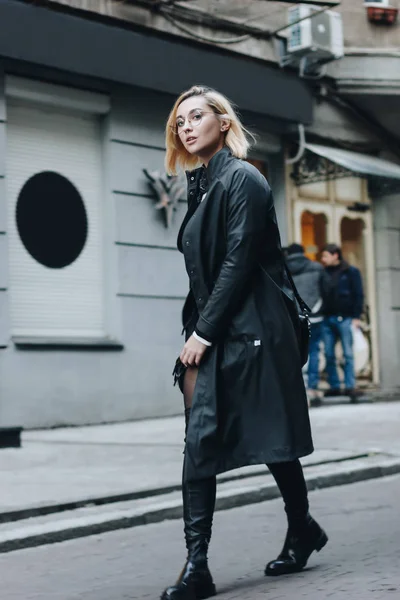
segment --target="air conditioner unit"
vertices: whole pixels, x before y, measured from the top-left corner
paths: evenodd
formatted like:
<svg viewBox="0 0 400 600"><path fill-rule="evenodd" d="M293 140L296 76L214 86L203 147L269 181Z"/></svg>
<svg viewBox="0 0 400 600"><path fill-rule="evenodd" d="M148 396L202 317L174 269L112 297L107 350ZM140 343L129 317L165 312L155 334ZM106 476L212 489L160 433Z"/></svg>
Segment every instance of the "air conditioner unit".
<svg viewBox="0 0 400 600"><path fill-rule="evenodd" d="M344 55L343 27L342 18L339 13L331 11L320 12L320 7L311 5L299 4L288 9L289 31L287 50L290 55L308 56L309 54L313 62L322 62L340 58Z"/></svg>

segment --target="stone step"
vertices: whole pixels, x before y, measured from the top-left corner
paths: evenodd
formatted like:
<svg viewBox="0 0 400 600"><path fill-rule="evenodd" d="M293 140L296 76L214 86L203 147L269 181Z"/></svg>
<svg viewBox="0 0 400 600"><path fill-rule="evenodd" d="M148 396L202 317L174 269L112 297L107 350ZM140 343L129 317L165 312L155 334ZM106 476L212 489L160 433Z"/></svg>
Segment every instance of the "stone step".
<svg viewBox="0 0 400 600"><path fill-rule="evenodd" d="M17 521L0 524L0 553L97 534L124 528L133 527L175 518L180 518L182 513L181 495L179 491L173 491L161 495L141 498L108 504L87 506L48 515L41 515ZM385 455L374 454L364 457L327 463L308 467L305 471L309 491L313 490L396 474L400 472L400 458L389 457ZM262 475L258 474L242 479L219 481L216 510L224 510L239 506L257 503L278 497L279 493L272 477L265 471Z"/></svg>

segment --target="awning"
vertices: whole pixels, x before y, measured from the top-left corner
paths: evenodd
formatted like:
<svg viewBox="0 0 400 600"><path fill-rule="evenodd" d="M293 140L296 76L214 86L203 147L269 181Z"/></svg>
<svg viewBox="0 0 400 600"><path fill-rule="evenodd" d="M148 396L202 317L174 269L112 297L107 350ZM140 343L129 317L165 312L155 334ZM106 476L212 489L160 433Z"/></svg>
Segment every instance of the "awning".
<svg viewBox="0 0 400 600"><path fill-rule="evenodd" d="M400 166L392 162L383 159L368 155L327 146L307 143L305 146L308 150L337 164L355 173L362 175L380 177L388 179L393 179L400 180Z"/></svg>

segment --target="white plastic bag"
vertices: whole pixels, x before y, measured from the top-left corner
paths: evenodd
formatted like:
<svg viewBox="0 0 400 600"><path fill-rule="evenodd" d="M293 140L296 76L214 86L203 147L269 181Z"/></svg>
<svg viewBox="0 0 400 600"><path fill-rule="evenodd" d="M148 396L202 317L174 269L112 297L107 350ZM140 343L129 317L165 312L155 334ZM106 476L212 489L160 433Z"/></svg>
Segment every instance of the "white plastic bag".
<svg viewBox="0 0 400 600"><path fill-rule="evenodd" d="M368 365L369 355L369 345L368 341L362 331L359 327L352 326L353 342L353 349L354 355L355 369L356 373L360 373Z"/></svg>

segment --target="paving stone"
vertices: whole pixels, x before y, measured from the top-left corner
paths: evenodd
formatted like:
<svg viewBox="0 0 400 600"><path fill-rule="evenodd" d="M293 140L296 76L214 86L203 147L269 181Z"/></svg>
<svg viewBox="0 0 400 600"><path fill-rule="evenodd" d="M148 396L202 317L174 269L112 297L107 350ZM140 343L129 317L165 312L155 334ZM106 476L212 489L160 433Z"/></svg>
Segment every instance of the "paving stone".
<svg viewBox="0 0 400 600"><path fill-rule="evenodd" d="M283 542L286 524L281 500L277 500L217 513L210 549L210 564L221 600L288 600L295 599L316 600L396 600L400 595L400 560L398 502L400 491L400 476L312 492L310 497L313 514L326 529L330 537L329 543L321 553L312 556L306 570L299 574L278 578L266 578L263 574L264 564L278 553ZM162 589L175 580L185 557L182 526L180 520L161 523L0 555L1 597L10 600L103 600L157 599Z"/></svg>

